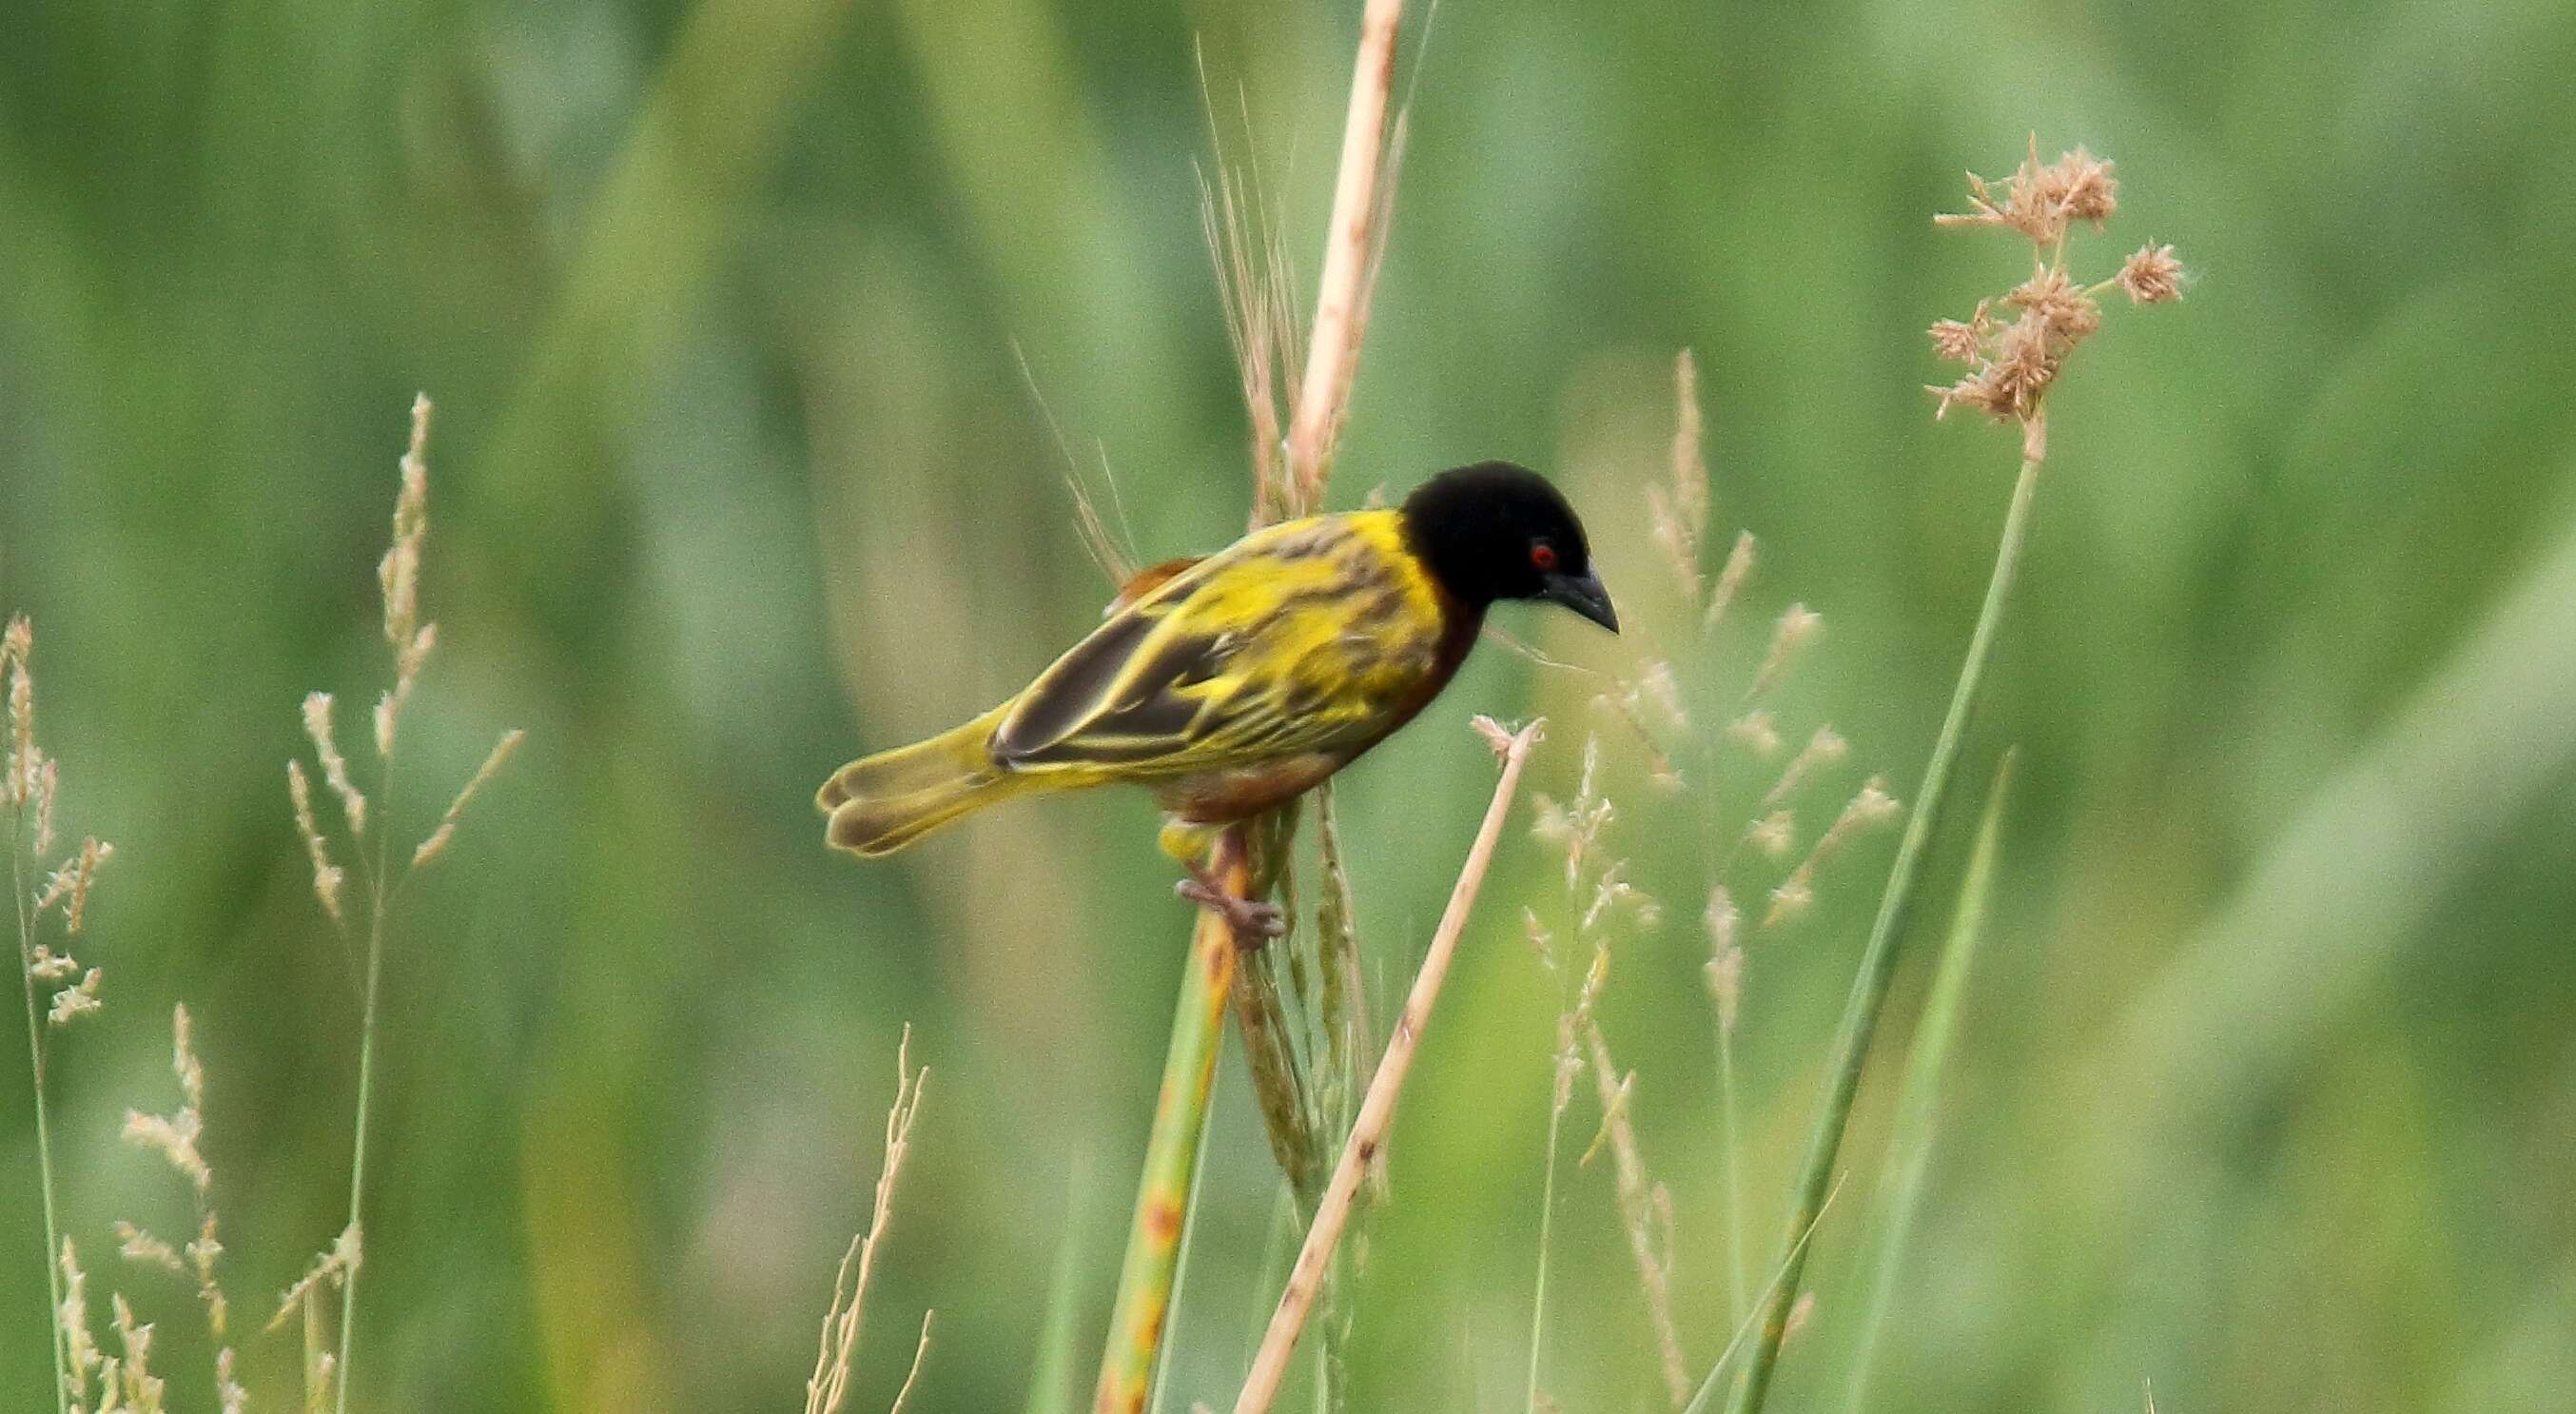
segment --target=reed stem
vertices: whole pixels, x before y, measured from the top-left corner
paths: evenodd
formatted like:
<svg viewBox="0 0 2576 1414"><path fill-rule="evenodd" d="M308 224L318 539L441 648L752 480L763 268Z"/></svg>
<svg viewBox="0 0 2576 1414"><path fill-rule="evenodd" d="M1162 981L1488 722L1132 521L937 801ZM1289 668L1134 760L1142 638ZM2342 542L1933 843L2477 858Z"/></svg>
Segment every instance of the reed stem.
<svg viewBox="0 0 2576 1414"><path fill-rule="evenodd" d="M1201 909L1194 928L1190 963L1183 979L1140 1188L1094 1401L1095 1414L1141 1414L1148 1398L1166 1323L1189 1199L1209 1110L1209 1100L1239 948L1229 923L1212 910ZM1249 884L1250 871L1240 847L1221 848L1213 873L1222 888L1239 895Z"/></svg>

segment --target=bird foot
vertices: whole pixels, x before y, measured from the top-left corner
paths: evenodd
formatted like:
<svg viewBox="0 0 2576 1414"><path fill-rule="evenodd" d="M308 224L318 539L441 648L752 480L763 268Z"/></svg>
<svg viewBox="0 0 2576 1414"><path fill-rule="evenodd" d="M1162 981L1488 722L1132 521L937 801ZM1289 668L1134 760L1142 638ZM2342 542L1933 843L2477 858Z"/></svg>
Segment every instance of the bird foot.
<svg viewBox="0 0 2576 1414"><path fill-rule="evenodd" d="M1190 877L1176 882L1175 894L1216 913L1227 923L1239 946L1248 950L1258 948L1269 940L1284 936L1287 930L1284 910L1276 904L1244 899L1225 890L1216 880L1192 864Z"/></svg>

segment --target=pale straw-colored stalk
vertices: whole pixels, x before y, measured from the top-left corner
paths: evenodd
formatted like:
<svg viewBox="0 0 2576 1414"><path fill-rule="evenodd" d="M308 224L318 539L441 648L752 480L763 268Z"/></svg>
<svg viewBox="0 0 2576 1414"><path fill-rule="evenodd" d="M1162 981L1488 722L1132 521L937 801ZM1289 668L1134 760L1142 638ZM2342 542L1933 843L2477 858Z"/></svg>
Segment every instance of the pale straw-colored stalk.
<svg viewBox="0 0 2576 1414"><path fill-rule="evenodd" d="M874 1187L869 1225L852 1239L839 1264L831 1300L820 1326L817 1358L806 1387L805 1414L837 1414L846 1396L877 1254L893 1212L893 1201L926 1087L928 1067L914 1068L909 1061L910 1027L905 1026L897 1056L898 1087L886 1118L881 1169ZM929 1342L930 1315L925 1313L912 1367L893 1406L898 1411L912 1389Z"/></svg>
<svg viewBox="0 0 2576 1414"><path fill-rule="evenodd" d="M1369 279L1375 268L1381 212L1377 189L1385 154L1402 0L1368 0L1363 16L1315 315L1308 338L1308 359L1288 437L1290 470L1307 509L1319 506L1364 333Z"/></svg>
<svg viewBox="0 0 2576 1414"><path fill-rule="evenodd" d="M1528 755L1540 738L1544 720L1534 720L1514 734L1483 722L1501 757L1500 779L1405 1004L1390 1033L1385 1052L1364 1095L1355 1120L1234 1409L1235 1414L1263 1414L1274 1401L1328 1265L1374 1157L1385 1142L1402 1088L1497 844Z"/></svg>

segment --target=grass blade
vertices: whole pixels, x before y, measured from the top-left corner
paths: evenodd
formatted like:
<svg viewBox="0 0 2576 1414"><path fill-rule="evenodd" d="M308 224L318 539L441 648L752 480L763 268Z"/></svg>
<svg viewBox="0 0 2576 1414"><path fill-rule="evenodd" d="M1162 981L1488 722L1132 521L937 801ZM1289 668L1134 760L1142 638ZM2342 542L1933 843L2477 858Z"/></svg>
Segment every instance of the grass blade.
<svg viewBox="0 0 2576 1414"><path fill-rule="evenodd" d="M1793 1195L1791 1232L1800 1234L1783 1265L1785 1278L1757 1306L1760 1334L1730 1408L1734 1414L1751 1414L1761 1408L1776 1364L1788 1312L1804 1265L1805 1237L1822 1210L1875 1028L1893 976L1897 943L1910 919L1914 890L1928 843L1942 818L1947 792L2019 568L2041 463L2026 455L2017 479L1987 590L1942 728L1936 740L1839 1027L1829 1071L1829 1085Z"/></svg>
<svg viewBox="0 0 2576 1414"><path fill-rule="evenodd" d="M1966 981L1982 936L1991 899L2001 826L2014 760L2009 750L1995 772L1948 934L1944 942L1919 1027L1908 1057L1881 1188L1876 1264L1852 1362L1848 1409L1857 1414L1866 1407L1872 1368L1929 1166L1941 1078L1956 1031Z"/></svg>

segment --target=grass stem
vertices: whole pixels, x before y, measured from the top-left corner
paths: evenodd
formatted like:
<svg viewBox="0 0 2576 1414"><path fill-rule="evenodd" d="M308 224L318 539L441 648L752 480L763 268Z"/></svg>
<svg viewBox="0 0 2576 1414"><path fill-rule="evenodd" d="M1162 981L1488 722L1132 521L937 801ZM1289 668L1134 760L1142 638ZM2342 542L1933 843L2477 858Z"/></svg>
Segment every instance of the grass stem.
<svg viewBox="0 0 2576 1414"><path fill-rule="evenodd" d="M1733 1414L1755 1414L1767 1395L1806 1256L1803 1234L1813 1225L1829 1190L1872 1038L1893 976L1897 943L1908 921L1925 850L1942 818L1946 797L2017 575L2042 462L2034 454L2046 445L2036 436L2029 436L1980 613L1873 925L1839 1027L1829 1067L1829 1086L1794 1187L1789 1229L1795 1240L1784 1266L1784 1278L1765 1296L1755 1345L1729 1407Z"/></svg>
<svg viewBox="0 0 2576 1414"><path fill-rule="evenodd" d="M41 1198L46 1238L44 1262L51 1302L46 1319L54 1371L54 1393L58 1414L69 1414L69 1372L66 1365L61 1315L64 1302L63 1280L58 1263L62 1249L45 1080L42 1013L39 1005L33 955L36 922L26 872L27 859L22 807L13 804L10 809L10 844L14 911L18 929L22 982L24 988Z"/></svg>
<svg viewBox="0 0 2576 1414"><path fill-rule="evenodd" d="M1503 758L1501 776L1408 997L1390 1033L1386 1050L1363 1098L1349 1135L1235 1407L1234 1414L1264 1414L1272 1405L1359 1190L1389 1131L1396 1102L1497 844L1528 754L1540 738L1543 720L1535 720L1504 741L1499 728L1479 719L1478 726L1497 737Z"/></svg>
<svg viewBox="0 0 2576 1414"><path fill-rule="evenodd" d="M345 1229L358 1255L341 1278L342 1309L338 1334L338 1357L335 1369L337 1414L348 1414L357 1288L365 1250L362 1215L368 1137L372 1107L372 1070L378 1030L381 965L389 904L392 762L387 758L381 796L377 856L370 880L370 921L361 1015L361 1029L348 1213Z"/></svg>
<svg viewBox="0 0 2576 1414"><path fill-rule="evenodd" d="M1190 960L1182 985L1126 1255L1123 1263L1094 1402L1095 1414L1139 1414L1146 1406L1167 1321L1189 1197L1194 1183L1239 946L1229 923L1212 910L1202 909L1196 918ZM1215 874L1222 888L1239 894L1251 876L1239 846L1222 851Z"/></svg>
<svg viewBox="0 0 2576 1414"><path fill-rule="evenodd" d="M1565 1106L1552 1103L1547 1134L1537 1258L1530 1334L1528 1342L1528 1364L1525 1414L1540 1414L1540 1381L1550 1261L1550 1251L1562 1122ZM1561 1063L1551 1054L1551 1069Z"/></svg>
<svg viewBox="0 0 2576 1414"><path fill-rule="evenodd" d="M1929 1167L1941 1078L1956 1033L1961 1004L1992 896L2002 819L2014 758L2008 751L1995 772L1947 937L1943 943L1920 1025L1910 1046L1882 1180L1875 1264L1850 1368L1847 1408L1854 1414L1867 1409L1870 1378Z"/></svg>

